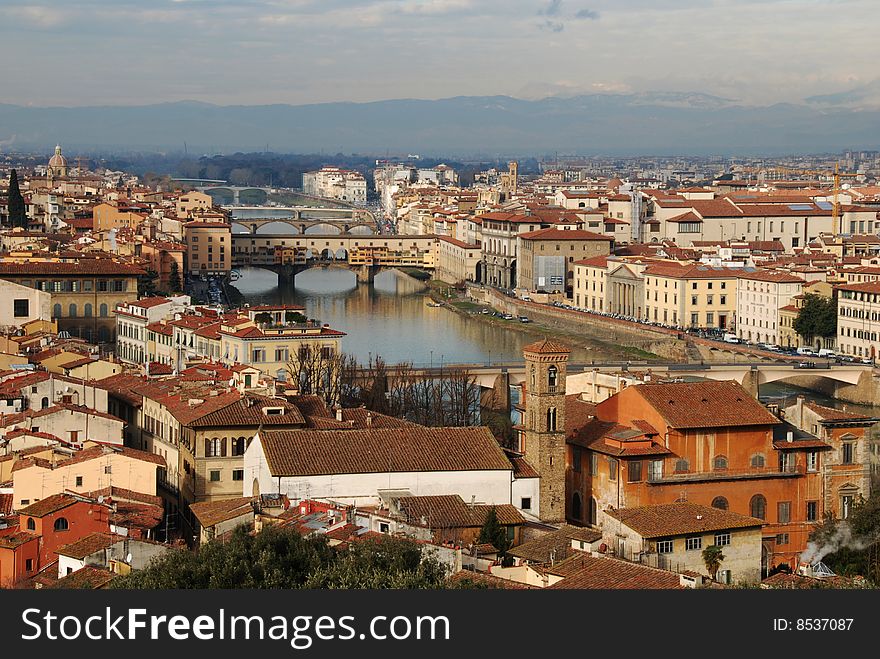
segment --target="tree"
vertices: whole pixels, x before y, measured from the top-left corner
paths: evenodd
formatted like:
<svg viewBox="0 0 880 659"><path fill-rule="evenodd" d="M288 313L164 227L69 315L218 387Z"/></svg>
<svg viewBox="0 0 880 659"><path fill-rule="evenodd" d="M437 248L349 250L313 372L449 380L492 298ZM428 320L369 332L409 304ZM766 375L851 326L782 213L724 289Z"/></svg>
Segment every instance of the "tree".
<svg viewBox="0 0 880 659"><path fill-rule="evenodd" d="M828 298L811 293L805 295L803 305L793 323L793 329L810 343L816 337L824 338L836 336L837 330L837 303L836 298Z"/></svg>
<svg viewBox="0 0 880 659"><path fill-rule="evenodd" d="M254 321L258 324L269 324L273 321L273 317L270 313L266 312L260 312L254 316Z"/></svg>
<svg viewBox="0 0 880 659"><path fill-rule="evenodd" d="M332 588L441 588L446 575L446 569L434 556L425 554L421 545L406 539L386 537L352 543L349 549L340 551L331 548L323 536L304 537L293 528L267 525L257 533L251 533L246 525L236 528L227 541L213 540L201 546L197 552L180 549L171 550L152 560L146 568L114 579L111 588L134 589L221 589L244 588L267 589Z"/></svg>
<svg viewBox="0 0 880 659"><path fill-rule="evenodd" d="M169 289L174 293L181 292L183 288L182 285L179 271L179 267L176 261L172 261L169 274Z"/></svg>
<svg viewBox="0 0 880 659"><path fill-rule="evenodd" d="M157 290L156 283L159 276L158 272L152 269L148 269L144 275L138 275L138 293L139 297L151 297L157 295Z"/></svg>
<svg viewBox="0 0 880 659"><path fill-rule="evenodd" d="M286 311L285 316L285 321L289 323L304 323L308 321L307 317L301 313L292 311Z"/></svg>
<svg viewBox="0 0 880 659"><path fill-rule="evenodd" d="M28 221L26 216L24 199L21 193L16 169L11 169L9 183L7 194L10 226L15 227L27 228Z"/></svg>
<svg viewBox="0 0 880 659"><path fill-rule="evenodd" d="M709 545L702 552L702 558L712 580L715 581L717 573L725 557L721 548L716 545Z"/></svg>
<svg viewBox="0 0 880 659"><path fill-rule="evenodd" d="M498 551L499 556L502 560L502 565L506 556L506 552L510 549L511 543L508 537L507 529L498 520L496 507L492 506L487 513L478 538L479 543L488 543L495 547Z"/></svg>

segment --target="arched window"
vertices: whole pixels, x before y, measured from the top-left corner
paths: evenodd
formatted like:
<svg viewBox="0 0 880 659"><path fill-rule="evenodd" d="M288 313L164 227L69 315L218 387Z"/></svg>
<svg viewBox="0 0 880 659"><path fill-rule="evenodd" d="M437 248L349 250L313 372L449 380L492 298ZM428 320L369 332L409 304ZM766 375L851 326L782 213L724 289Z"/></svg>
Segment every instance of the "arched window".
<svg viewBox="0 0 880 659"><path fill-rule="evenodd" d="M552 407L547 409L547 431L555 431L557 424L557 411L555 407Z"/></svg>
<svg viewBox="0 0 880 659"><path fill-rule="evenodd" d="M60 517L55 520L54 525L54 531L65 531L69 529L69 524L67 519L63 517Z"/></svg>
<svg viewBox="0 0 880 659"><path fill-rule="evenodd" d="M53 307L53 318L61 318L62 316L62 305L58 303L56 303Z"/></svg>
<svg viewBox="0 0 880 659"><path fill-rule="evenodd" d="M571 517L576 520L581 521L582 509L581 498L579 493L575 492L572 497L572 502Z"/></svg>
<svg viewBox="0 0 880 659"><path fill-rule="evenodd" d="M102 303L99 308L99 313L100 317L107 317L108 315L108 306L106 303Z"/></svg>
<svg viewBox="0 0 880 659"><path fill-rule="evenodd" d="M87 302L84 306L84 317L92 317L93 311L92 304Z"/></svg>
<svg viewBox="0 0 880 659"><path fill-rule="evenodd" d="M33 518L28 518L26 528L27 526L27 530L34 531L36 530L36 526L35 522Z"/></svg>
<svg viewBox="0 0 880 659"><path fill-rule="evenodd" d="M728 510L729 508L728 500L724 497L720 496L714 498L711 505L714 508L722 510Z"/></svg>
<svg viewBox="0 0 880 659"><path fill-rule="evenodd" d="M219 438L214 438L206 440L206 457L220 457L221 455L223 441Z"/></svg>
<svg viewBox="0 0 880 659"><path fill-rule="evenodd" d="M536 368L533 364L530 369L530 385L532 389L533 392L536 386Z"/></svg>
<svg viewBox="0 0 880 659"><path fill-rule="evenodd" d="M558 375L558 371L557 366L551 365L548 370L548 386L552 388L557 386Z"/></svg>
<svg viewBox="0 0 880 659"><path fill-rule="evenodd" d="M766 519L766 506L767 504L766 499L763 495L757 494L750 499L750 516L760 519Z"/></svg>
<svg viewBox="0 0 880 659"><path fill-rule="evenodd" d="M679 473L688 472L689 470L689 463L685 458L681 458L676 461L675 466L675 472Z"/></svg>
<svg viewBox="0 0 880 659"><path fill-rule="evenodd" d="M47 409L49 406L49 398L47 397L42 397L41 402L41 409Z"/></svg>
<svg viewBox="0 0 880 659"><path fill-rule="evenodd" d="M728 467L728 461L726 456L721 455L714 457L713 464L713 468L716 470L726 470Z"/></svg>
<svg viewBox="0 0 880 659"><path fill-rule="evenodd" d="M765 459L763 454L757 453L759 454L755 454L751 457L750 464L752 468L761 468L765 467Z"/></svg>
<svg viewBox="0 0 880 659"><path fill-rule="evenodd" d="M76 318L77 316L77 306L74 302L69 305L68 316L71 318Z"/></svg>

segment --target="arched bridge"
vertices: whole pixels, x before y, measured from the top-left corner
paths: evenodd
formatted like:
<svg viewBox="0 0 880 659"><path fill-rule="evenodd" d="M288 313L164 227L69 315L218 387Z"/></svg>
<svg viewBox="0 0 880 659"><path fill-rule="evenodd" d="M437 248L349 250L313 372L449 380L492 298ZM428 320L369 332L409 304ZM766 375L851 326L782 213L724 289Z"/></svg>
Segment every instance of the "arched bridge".
<svg viewBox="0 0 880 659"><path fill-rule="evenodd" d="M259 267L278 273L279 277L293 281L297 273L314 267L331 265L356 271L358 281L369 282L383 269L404 267L424 269L433 269L437 237L431 236L371 235L367 236L349 235L310 235L292 234L276 235L232 234L232 251L233 267Z"/></svg>
<svg viewBox="0 0 880 659"><path fill-rule="evenodd" d="M268 225L283 224L292 227L295 233L304 234L315 229L334 230L344 234L353 233L362 235L376 233L377 225L374 215L366 209L298 206L224 206L223 208L231 212L233 224L238 224L252 234L258 234L260 229ZM259 211L265 215L261 217L243 217L236 215L236 211Z"/></svg>

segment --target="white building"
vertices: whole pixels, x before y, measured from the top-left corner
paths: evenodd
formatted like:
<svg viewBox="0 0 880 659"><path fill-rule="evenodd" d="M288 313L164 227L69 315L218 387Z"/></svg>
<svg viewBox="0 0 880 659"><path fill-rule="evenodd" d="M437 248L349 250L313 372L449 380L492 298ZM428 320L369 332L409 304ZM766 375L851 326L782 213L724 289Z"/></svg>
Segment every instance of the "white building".
<svg viewBox="0 0 880 659"><path fill-rule="evenodd" d="M794 303L794 298L801 294L804 280L789 273L765 270L746 271L738 271L738 278L736 296L736 331L739 338L748 341L779 345L779 309Z"/></svg>
<svg viewBox="0 0 880 659"><path fill-rule="evenodd" d="M149 354L147 325L171 317L174 313L185 311L189 306L191 297L184 295L169 298L159 297L144 298L118 306L116 310L116 355L121 361L139 365L146 363Z"/></svg>
<svg viewBox="0 0 880 659"><path fill-rule="evenodd" d="M367 194L366 179L358 172L328 166L316 171L303 173L303 190L305 194L346 201L358 205L366 205Z"/></svg>
<svg viewBox="0 0 880 659"><path fill-rule="evenodd" d="M515 483L514 468L487 428L479 427L451 428L430 428L414 425L401 428L259 432L254 438L244 455L244 495L283 494L295 501L306 499L327 499L353 505L377 505L380 501L379 492L407 492L406 496L416 496L456 494L468 502L495 504L521 503L511 501L512 491L516 491L518 499L532 497L537 500L537 477L524 478L534 491L525 492L525 484Z"/></svg>
<svg viewBox="0 0 880 659"><path fill-rule="evenodd" d="M840 353L864 359L876 359L880 346L880 281L838 285L838 327L837 348Z"/></svg>

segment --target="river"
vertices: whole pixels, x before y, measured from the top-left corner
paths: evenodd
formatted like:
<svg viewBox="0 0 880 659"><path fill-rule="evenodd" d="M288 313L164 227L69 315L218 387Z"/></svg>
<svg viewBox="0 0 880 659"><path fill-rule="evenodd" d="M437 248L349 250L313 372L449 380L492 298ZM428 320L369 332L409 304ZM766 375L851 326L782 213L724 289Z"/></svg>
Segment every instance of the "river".
<svg viewBox="0 0 880 659"><path fill-rule="evenodd" d="M232 284L250 304L297 304L305 307L307 315L348 334L343 340L343 350L365 363L371 356L379 355L389 363L408 361L418 365L439 365L443 363L492 363L522 361L522 347L538 338L531 334L486 323L443 307L428 307L427 286L397 271L384 271L377 276L372 286L357 283L354 273L343 269L317 267L297 274L295 288L289 285L279 286L277 276L272 272L257 268L243 268L238 270L242 277ZM570 358L574 361L600 360L596 352L574 347Z"/></svg>

